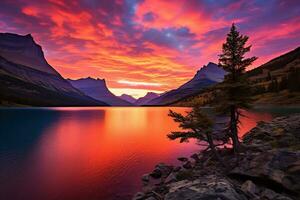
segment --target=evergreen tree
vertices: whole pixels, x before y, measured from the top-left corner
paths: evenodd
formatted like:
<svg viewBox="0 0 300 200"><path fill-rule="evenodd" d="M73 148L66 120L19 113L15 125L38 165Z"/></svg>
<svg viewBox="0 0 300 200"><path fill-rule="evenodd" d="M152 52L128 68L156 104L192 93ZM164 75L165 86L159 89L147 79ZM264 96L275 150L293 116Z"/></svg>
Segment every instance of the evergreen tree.
<svg viewBox="0 0 300 200"><path fill-rule="evenodd" d="M237 30L235 25L233 23L231 29L227 36L226 41L222 47L222 53L219 57L219 64L227 73L221 88L222 94L222 100L218 109L223 113L230 115L230 121L228 125L228 134L232 139L234 151L236 152L239 150L238 127L240 123L239 119L240 115L240 109L245 108L249 108L249 104L251 100L251 95L249 91L249 85L247 82L245 74L245 69L254 62L257 58L255 57L245 58L245 54L251 50L251 46L245 46L248 40L248 36L241 35Z"/></svg>
<svg viewBox="0 0 300 200"><path fill-rule="evenodd" d="M214 156L223 164L221 159L216 148L217 146L222 145L229 139L225 137L223 133L219 132L214 132L213 129L214 124L212 120L206 115L202 112L200 106L195 105L192 110L193 111L188 112L186 116L183 115L170 110L169 114L173 119L174 121L179 123L179 127L185 131L180 131L172 132L167 135L170 140L180 139L180 142L188 142L192 138L198 140L199 144L206 146L207 148L206 150L210 149ZM213 141L219 141L218 145Z"/></svg>

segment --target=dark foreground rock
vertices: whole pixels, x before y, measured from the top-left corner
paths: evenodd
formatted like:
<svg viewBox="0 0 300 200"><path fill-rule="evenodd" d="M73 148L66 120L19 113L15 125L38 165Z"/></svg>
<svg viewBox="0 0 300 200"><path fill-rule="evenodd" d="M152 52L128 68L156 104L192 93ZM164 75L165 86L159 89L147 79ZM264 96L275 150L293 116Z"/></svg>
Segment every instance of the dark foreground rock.
<svg viewBox="0 0 300 200"><path fill-rule="evenodd" d="M133 199L148 200L162 199L169 200L237 200L292 200L300 199L300 114L295 115L275 118L272 122L267 123L263 122L259 122L257 126L244 136L242 146L242 150L237 158L233 156L231 149L223 149L218 150L227 166L226 170L211 156L210 152L206 152L199 154L194 154L190 158L178 158L182 162L182 166L173 167L161 163L149 174L143 175L143 192L139 192Z"/></svg>

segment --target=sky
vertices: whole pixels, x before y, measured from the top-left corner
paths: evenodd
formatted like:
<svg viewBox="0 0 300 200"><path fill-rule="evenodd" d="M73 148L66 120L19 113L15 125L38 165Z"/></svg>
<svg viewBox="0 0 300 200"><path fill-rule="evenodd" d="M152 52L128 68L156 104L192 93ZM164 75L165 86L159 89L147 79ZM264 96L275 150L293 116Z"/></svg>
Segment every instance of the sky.
<svg viewBox="0 0 300 200"><path fill-rule="evenodd" d="M51 0L0 0L0 32L10 32L24 35L31 33L37 43L41 45L47 60L63 77L75 79L85 77L104 78L111 91L117 95L126 93L136 97L143 96L147 91L162 92L176 88L193 77L197 70L209 62L218 62L218 56L221 52L221 48L232 23L236 24L241 33L250 37L249 42L252 46L252 51L247 55L260 57L249 69L260 65L275 57L294 49L300 45L300 5L299 0L242 0L238 1L224 0L87 0L80 1Z"/></svg>

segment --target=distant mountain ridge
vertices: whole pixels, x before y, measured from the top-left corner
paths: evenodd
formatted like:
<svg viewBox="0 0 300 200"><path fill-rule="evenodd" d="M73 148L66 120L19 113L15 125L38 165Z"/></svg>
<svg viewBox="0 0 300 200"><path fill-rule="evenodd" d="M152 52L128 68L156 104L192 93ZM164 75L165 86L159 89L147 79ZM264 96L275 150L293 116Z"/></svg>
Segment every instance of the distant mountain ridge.
<svg viewBox="0 0 300 200"><path fill-rule="evenodd" d="M126 94L122 94L121 96L117 96L120 98L130 103L135 104L135 103L137 99L136 99L130 95Z"/></svg>
<svg viewBox="0 0 300 200"><path fill-rule="evenodd" d="M152 100L159 97L160 95L156 93L152 92L148 92L144 97L141 97L134 102L135 105L145 105Z"/></svg>
<svg viewBox="0 0 300 200"><path fill-rule="evenodd" d="M116 96L112 93L109 90L104 79L98 79L100 78L95 79L90 77L86 78L83 78L75 80L68 79L69 83L70 83L76 88L83 92L85 94L97 100L99 100L113 106L131 106L133 105L129 102L124 100Z"/></svg>
<svg viewBox="0 0 300 200"><path fill-rule="evenodd" d="M178 88L167 92L152 100L146 103L146 105L168 105L187 97L198 93L203 89L210 86L223 81L225 75L225 71L218 66L217 64L210 62L208 64L203 66L200 70L198 70L194 77L189 81L182 85Z"/></svg>
<svg viewBox="0 0 300 200"><path fill-rule="evenodd" d="M20 35L9 33L0 33L0 104L18 104L40 106L71 106L80 105L84 106L91 105L108 105L103 102L94 99L85 95L75 88L67 81L53 68L48 64L45 58L41 47L35 43L31 35L22 36Z"/></svg>

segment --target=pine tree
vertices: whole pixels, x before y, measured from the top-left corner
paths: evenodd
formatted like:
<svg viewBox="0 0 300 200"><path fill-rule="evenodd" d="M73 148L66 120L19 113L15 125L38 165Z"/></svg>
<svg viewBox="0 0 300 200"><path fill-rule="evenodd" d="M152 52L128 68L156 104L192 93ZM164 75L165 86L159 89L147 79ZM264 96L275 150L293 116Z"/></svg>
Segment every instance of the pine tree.
<svg viewBox="0 0 300 200"><path fill-rule="evenodd" d="M225 137L223 133L218 133L213 131L214 122L206 115L202 112L200 106L195 105L192 110L193 111L188 112L186 116L183 115L170 110L169 114L173 119L174 121L179 123L179 127L185 131L180 131L172 132L167 135L169 139L173 140L180 139L180 142L187 142L191 139L197 139L200 144L207 147L206 150L210 149L214 156L223 164L221 159L216 148L217 146L222 145L227 142L228 138ZM213 141L219 141L218 145Z"/></svg>
<svg viewBox="0 0 300 200"><path fill-rule="evenodd" d="M245 58L245 54L251 50L251 46L245 46L248 40L248 36L241 35L237 30L235 25L233 23L231 29L227 36L226 41L222 47L222 53L219 57L219 64L227 73L221 88L222 94L222 99L218 110L230 116L230 120L228 126L228 134L232 139L234 151L238 152L240 143L238 137L238 128L240 123L239 119L240 115L240 109L249 108L249 104L251 101L250 87L247 81L245 74L246 67L252 64L257 58L255 57Z"/></svg>

